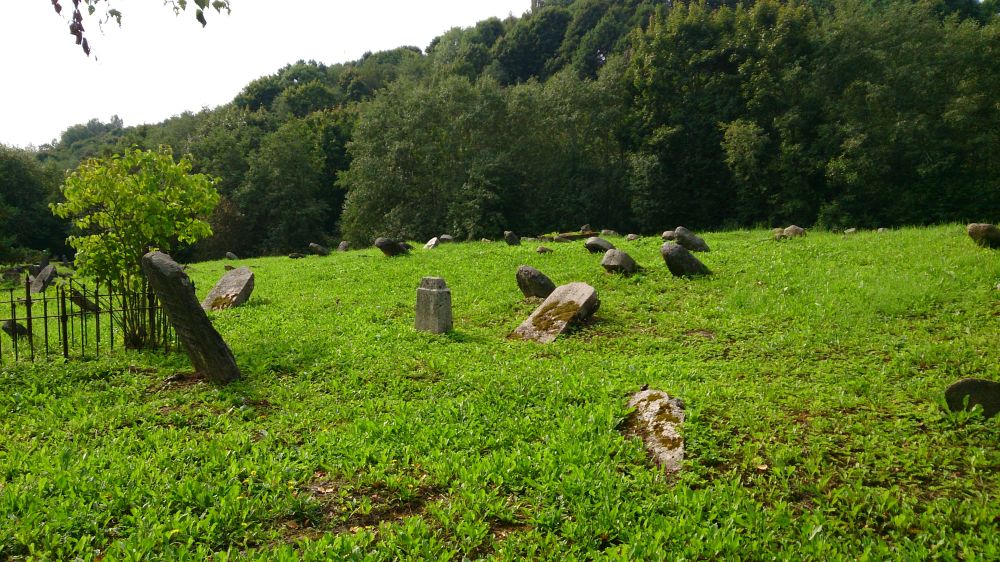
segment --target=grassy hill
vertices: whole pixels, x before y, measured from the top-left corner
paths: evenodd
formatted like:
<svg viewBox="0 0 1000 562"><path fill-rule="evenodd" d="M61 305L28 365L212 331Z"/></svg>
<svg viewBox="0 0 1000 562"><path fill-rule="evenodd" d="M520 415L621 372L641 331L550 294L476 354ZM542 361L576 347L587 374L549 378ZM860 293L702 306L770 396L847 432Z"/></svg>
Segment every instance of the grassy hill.
<svg viewBox="0 0 1000 562"><path fill-rule="evenodd" d="M101 360L2 367L0 381L0 559L337 559L889 559L1000 559L1000 419L945 411L943 389L963 376L1000 380L1000 253L975 247L959 225L847 236L822 233L776 243L765 230L705 234L713 252L699 256L717 274L699 280L673 279L659 256L660 239L610 240L646 268L630 279L606 274L580 243L547 244L555 253L538 255L534 247L464 242L389 260L373 249L322 257L242 260L256 272L256 290L247 306L211 316L244 370L246 380L224 387L168 377L191 369L184 354L119 354ZM582 280L596 287L602 304L593 322L547 346L505 338L536 306L523 301L513 276L520 263L535 266L559 284ZM686 402L684 471L671 477L649 464L641 443L621 437L627 397L646 383ZM455 331L442 337L413 331L414 290L425 275L444 276L453 292ZM201 298L223 272L221 261L191 267Z"/></svg>

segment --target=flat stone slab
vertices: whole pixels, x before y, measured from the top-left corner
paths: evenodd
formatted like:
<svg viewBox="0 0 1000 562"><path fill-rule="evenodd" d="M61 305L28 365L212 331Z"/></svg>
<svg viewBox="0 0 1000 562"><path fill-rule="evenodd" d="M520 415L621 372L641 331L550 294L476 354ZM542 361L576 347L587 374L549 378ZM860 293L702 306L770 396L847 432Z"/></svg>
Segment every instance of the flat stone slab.
<svg viewBox="0 0 1000 562"><path fill-rule="evenodd" d="M681 470L684 456L684 442L680 430L684 420L684 406L681 400L671 397L663 391L648 389L639 392L631 396L628 402L628 407L633 410L626 419L623 433L629 437L638 437L642 440L651 459L666 471L672 473Z"/></svg>
<svg viewBox="0 0 1000 562"><path fill-rule="evenodd" d="M996 382L982 379L967 378L959 381L948 387L945 392L946 402L950 410L954 412L966 409L965 401L968 397L968 409L979 404L983 409L983 413L986 418L990 418L1000 412L1000 382Z"/></svg>
<svg viewBox="0 0 1000 562"><path fill-rule="evenodd" d="M550 343L573 326L587 319L599 308L600 302L595 289L586 283L574 282L556 288L546 299L511 335L512 337L536 341L540 343Z"/></svg>
<svg viewBox="0 0 1000 562"><path fill-rule="evenodd" d="M207 311L217 311L237 307L245 303L251 295L254 288L254 273L247 267L240 267L227 272L217 283L202 302L202 308Z"/></svg>

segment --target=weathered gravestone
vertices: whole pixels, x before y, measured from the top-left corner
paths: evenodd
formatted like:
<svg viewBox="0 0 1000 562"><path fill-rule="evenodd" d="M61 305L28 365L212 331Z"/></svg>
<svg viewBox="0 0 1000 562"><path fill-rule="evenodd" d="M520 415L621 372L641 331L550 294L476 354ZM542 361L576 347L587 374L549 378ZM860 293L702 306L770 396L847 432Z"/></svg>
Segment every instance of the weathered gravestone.
<svg viewBox="0 0 1000 562"><path fill-rule="evenodd" d="M609 273L618 273L626 276L630 276L636 273L639 269L638 264L626 253L617 249L610 249L604 255L601 262L601 266Z"/></svg>
<svg viewBox="0 0 1000 562"><path fill-rule="evenodd" d="M538 246L536 250L537 253L541 254L550 253L554 251L549 248L544 246Z"/></svg>
<svg viewBox="0 0 1000 562"><path fill-rule="evenodd" d="M631 233L627 235L626 235L625 239L628 241L636 241L640 239L641 237L637 234Z"/></svg>
<svg viewBox="0 0 1000 562"><path fill-rule="evenodd" d="M417 291L415 327L417 331L425 331L438 334L450 331L453 325L451 294L444 279L436 277L423 277Z"/></svg>
<svg viewBox="0 0 1000 562"><path fill-rule="evenodd" d="M431 239L424 245L424 249L433 249L437 247L440 243L439 237L435 237Z"/></svg>
<svg viewBox="0 0 1000 562"><path fill-rule="evenodd" d="M245 303L250 297L254 288L254 273L247 267L240 267L227 272L217 283L202 302L202 308L207 311L217 311L237 307Z"/></svg>
<svg viewBox="0 0 1000 562"><path fill-rule="evenodd" d="M643 442L648 453L655 463L668 472L676 472L681 469L684 456L684 444L680 429L684 419L684 403L676 398L671 398L667 393L657 390L647 389L630 396L628 407L634 409L625 420L623 433L629 437L639 437Z"/></svg>
<svg viewBox="0 0 1000 562"><path fill-rule="evenodd" d="M667 230L669 231L665 231L661 234L661 238L665 241L673 241L676 239L675 232L672 230Z"/></svg>
<svg viewBox="0 0 1000 562"><path fill-rule="evenodd" d="M19 339L17 338L27 337L28 331L26 327L17 323L12 320L7 320L3 322L1 329L13 339Z"/></svg>
<svg viewBox="0 0 1000 562"><path fill-rule="evenodd" d="M591 253L604 253L615 248L615 246L609 242L599 237L589 237L584 244L586 249Z"/></svg>
<svg viewBox="0 0 1000 562"><path fill-rule="evenodd" d="M438 237L438 238L439 243L442 244L453 243L455 238L451 235L447 234L443 234Z"/></svg>
<svg viewBox="0 0 1000 562"><path fill-rule="evenodd" d="M772 234L774 239L779 241L785 239L786 237L784 233L784 229L779 227L772 229Z"/></svg>
<svg viewBox="0 0 1000 562"><path fill-rule="evenodd" d="M517 246L521 244L520 236L511 231L504 231L503 238L506 243L511 246Z"/></svg>
<svg viewBox="0 0 1000 562"><path fill-rule="evenodd" d="M661 254L669 270L674 276L681 277L688 277L711 274L710 269L701 262L682 245L668 242L661 247Z"/></svg>
<svg viewBox="0 0 1000 562"><path fill-rule="evenodd" d="M230 252L226 252L225 255L226 259L233 260L237 260L239 259L234 253Z"/></svg>
<svg viewBox="0 0 1000 562"><path fill-rule="evenodd" d="M308 247L311 252L316 255L323 256L327 256L331 253L329 249L317 243L309 243Z"/></svg>
<svg viewBox="0 0 1000 562"><path fill-rule="evenodd" d="M516 275L517 284L525 298L546 298L556 289L555 284L546 276L538 270L530 266L523 265L518 268Z"/></svg>
<svg viewBox="0 0 1000 562"><path fill-rule="evenodd" d="M857 228L848 228L843 231L843 234L847 235L851 235L857 233Z"/></svg>
<svg viewBox="0 0 1000 562"><path fill-rule="evenodd" d="M56 276L55 266L51 265L46 265L33 279L30 284L30 293L43 293L51 283L55 280Z"/></svg>
<svg viewBox="0 0 1000 562"><path fill-rule="evenodd" d="M196 298L193 284L178 264L163 252L149 252L142 259L142 267L151 287L155 293L197 372L215 382L224 384L239 379L242 375L228 346L212 325Z"/></svg>
<svg viewBox="0 0 1000 562"><path fill-rule="evenodd" d="M407 244L388 238L380 237L375 240L374 244L382 253L388 257L394 257L400 255L409 253L409 248Z"/></svg>
<svg viewBox="0 0 1000 562"><path fill-rule="evenodd" d="M293 252L289 254L288 253L288 258L293 259L301 259L305 257L305 255L297 252Z"/></svg>
<svg viewBox="0 0 1000 562"><path fill-rule="evenodd" d="M978 246L996 249L1000 247L1000 228L992 224L984 223L972 223L967 226L967 233L975 242Z"/></svg>
<svg viewBox="0 0 1000 562"><path fill-rule="evenodd" d="M350 244L349 242L345 240L340 242L337 248L338 253L339 252L346 252L350 250Z"/></svg>
<svg viewBox="0 0 1000 562"><path fill-rule="evenodd" d="M615 237L621 236L620 235L617 231L610 229L602 229L600 232L600 236Z"/></svg>
<svg viewBox="0 0 1000 562"><path fill-rule="evenodd" d="M595 289L586 283L574 282L556 288L530 316L512 333L510 337L532 340L542 343L550 343L573 326L589 318L599 307L600 303Z"/></svg>
<svg viewBox="0 0 1000 562"><path fill-rule="evenodd" d="M71 288L70 293L70 299L77 307L86 312L91 313L96 313L100 311L100 309L98 305L86 297L86 295L80 291L74 288Z"/></svg>
<svg viewBox="0 0 1000 562"><path fill-rule="evenodd" d="M785 237L790 238L800 237L806 235L806 230L796 225L791 225L785 228L784 228L782 232Z"/></svg>
<svg viewBox="0 0 1000 562"><path fill-rule="evenodd" d="M948 387L945 392L946 403L951 411L958 411L978 405L982 407L984 417L990 418L1000 412L1000 383L983 379L967 378L959 381Z"/></svg>
<svg viewBox="0 0 1000 562"><path fill-rule="evenodd" d="M682 226L678 226L673 230L676 243L681 245L693 252L709 252L710 248L704 240L688 229Z"/></svg>

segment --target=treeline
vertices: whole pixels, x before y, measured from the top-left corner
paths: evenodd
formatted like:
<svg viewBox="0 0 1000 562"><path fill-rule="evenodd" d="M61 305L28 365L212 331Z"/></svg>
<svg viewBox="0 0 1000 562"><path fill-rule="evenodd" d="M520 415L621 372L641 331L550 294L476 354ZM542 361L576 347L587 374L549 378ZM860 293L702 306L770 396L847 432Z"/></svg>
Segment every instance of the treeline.
<svg viewBox="0 0 1000 562"><path fill-rule="evenodd" d="M247 255L300 249L310 241L369 243L379 234L420 240L445 232L461 237L495 236L504 229L533 234L590 225L651 233L683 224L696 228L797 224L824 227L924 224L946 221L996 221L1000 214L1000 26L997 1L879 2L856 0L690 4L656 1L577 0L540 2L523 18L492 19L438 36L425 51L408 46L333 66L301 61L251 83L228 105L175 117L157 125L123 128L120 121L75 126L33 155L37 174L52 195L53 177L89 156L167 144L194 157L198 171L218 176L222 201L211 220L215 235L195 248L195 257L216 257L227 251Z"/></svg>

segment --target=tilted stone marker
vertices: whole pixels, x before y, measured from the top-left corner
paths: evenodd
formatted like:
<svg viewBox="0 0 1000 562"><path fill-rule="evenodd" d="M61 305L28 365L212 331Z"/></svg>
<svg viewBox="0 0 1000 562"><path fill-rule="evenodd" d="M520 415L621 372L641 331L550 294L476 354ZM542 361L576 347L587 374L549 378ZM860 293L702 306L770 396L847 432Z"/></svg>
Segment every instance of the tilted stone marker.
<svg viewBox="0 0 1000 562"><path fill-rule="evenodd" d="M782 240L786 238L783 228L778 227L771 230L774 240L778 241Z"/></svg>
<svg viewBox="0 0 1000 562"><path fill-rule="evenodd" d="M508 245L513 246L519 246L521 243L520 237L512 231L505 231L503 236L504 240Z"/></svg>
<svg viewBox="0 0 1000 562"><path fill-rule="evenodd" d="M338 253L339 252L346 252L350 250L350 244L349 242L345 240L340 242L337 248Z"/></svg>
<svg viewBox="0 0 1000 562"><path fill-rule="evenodd" d="M227 272L217 283L202 302L202 308L207 311L223 310L240 306L246 302L250 297L254 288L254 273L247 267L240 267Z"/></svg>
<svg viewBox="0 0 1000 562"><path fill-rule="evenodd" d="M424 245L424 249L433 249L437 247L440 243L439 237L435 237L431 239Z"/></svg>
<svg viewBox="0 0 1000 562"><path fill-rule="evenodd" d="M976 405L980 405L983 409L983 417L990 418L1000 412L1000 383L983 379L967 378L954 383L946 389L945 394L946 403L951 411L959 411L966 408L965 402L967 396L969 409Z"/></svg>
<svg viewBox="0 0 1000 562"><path fill-rule="evenodd" d="M624 435L631 437L639 437L643 442L648 453L655 463L662 467L665 471L673 473L681 469L684 456L684 444L680 429L684 419L683 401L671 397L666 393L658 390L647 389L630 396L628 407L635 410L625 419Z"/></svg>
<svg viewBox="0 0 1000 562"><path fill-rule="evenodd" d="M400 255L409 253L409 247L407 244L388 238L380 237L375 240L374 244L382 253L388 257L394 257Z"/></svg>
<svg viewBox="0 0 1000 562"><path fill-rule="evenodd" d="M549 248L544 246L538 246L536 250L537 253L541 254L550 253L554 251Z"/></svg>
<svg viewBox="0 0 1000 562"><path fill-rule="evenodd" d="M679 277L688 277L704 275L708 275L712 273L710 269L701 262L682 245L668 242L661 247L661 254L668 268L673 275Z"/></svg>
<svg viewBox="0 0 1000 562"><path fill-rule="evenodd" d="M800 237L806 235L806 230L796 225L791 225L783 229L782 233L785 237L790 238Z"/></svg>
<svg viewBox="0 0 1000 562"><path fill-rule="evenodd" d="M70 301L83 311L90 313L95 313L100 312L100 307L95 303L86 297L85 294L74 288L70 289Z"/></svg>
<svg viewBox="0 0 1000 562"><path fill-rule="evenodd" d="M709 252L710 248L704 240L688 229L682 226L678 226L673 230L676 243L684 247L693 252Z"/></svg>
<svg viewBox="0 0 1000 562"><path fill-rule="evenodd" d="M967 226L967 233L975 242L978 246L996 249L1000 249L1000 228L992 224L984 223L972 223Z"/></svg>
<svg viewBox="0 0 1000 562"><path fill-rule="evenodd" d="M425 331L439 334L451 331L453 323L451 293L444 279L437 277L423 277L417 291L415 328L419 331Z"/></svg>
<svg viewBox="0 0 1000 562"><path fill-rule="evenodd" d="M193 284L178 264L163 252L151 252L142 257L142 269L187 353L196 371L215 382L223 384L240 379L242 375L228 346L212 325L196 298Z"/></svg>
<svg viewBox="0 0 1000 562"><path fill-rule="evenodd" d="M847 235L851 235L857 233L857 228L848 228L843 231L843 234Z"/></svg>
<svg viewBox="0 0 1000 562"><path fill-rule="evenodd" d="M609 242L599 237L589 237L584 244L586 249L591 253L604 253L615 248L615 246Z"/></svg>
<svg viewBox="0 0 1000 562"><path fill-rule="evenodd" d="M225 255L226 259L233 260L237 260L239 259L234 253L230 252L226 252Z"/></svg>
<svg viewBox="0 0 1000 562"><path fill-rule="evenodd" d="M511 337L536 341L540 343L551 343L561 334L566 332L574 325L587 319L599 308L600 302L595 289L586 283L574 282L556 288L530 316L512 333Z"/></svg>
<svg viewBox="0 0 1000 562"><path fill-rule="evenodd" d="M5 320L0 328L13 339L19 339L17 338L27 337L28 331L26 327L17 323L12 320Z"/></svg>
<svg viewBox="0 0 1000 562"><path fill-rule="evenodd" d="M617 249L610 249L604 255L601 262L601 266L609 273L618 273L626 276L630 276L636 273L639 269L638 264L626 253Z"/></svg>
<svg viewBox="0 0 1000 562"><path fill-rule="evenodd" d="M619 237L620 235L617 231L610 229L602 229L600 232L600 236L615 237Z"/></svg>
<svg viewBox="0 0 1000 562"><path fill-rule="evenodd" d="M451 235L447 234L443 234L438 237L438 238L439 243L442 244L453 243L455 238Z"/></svg>
<svg viewBox="0 0 1000 562"><path fill-rule="evenodd" d="M628 241L636 241L640 239L641 237L637 234L631 233L627 235L626 235L625 239Z"/></svg>
<svg viewBox="0 0 1000 562"><path fill-rule="evenodd" d="M301 259L305 257L305 255L297 252L293 252L289 254L288 253L288 258L293 259Z"/></svg>
<svg viewBox="0 0 1000 562"><path fill-rule="evenodd" d="M555 284L545 275L535 268L525 265L521 265L516 272L516 278L518 286L525 298L547 298L556 288Z"/></svg>
<svg viewBox="0 0 1000 562"><path fill-rule="evenodd" d="M672 230L667 230L669 231L664 231L661 236L662 239L666 241L673 241L676 239L675 232Z"/></svg>
<svg viewBox="0 0 1000 562"><path fill-rule="evenodd" d="M51 265L46 265L34 278L31 282L29 290L31 294L44 292L51 283L55 280L56 276L55 266Z"/></svg>
<svg viewBox="0 0 1000 562"><path fill-rule="evenodd" d="M329 249L317 243L310 243L308 246L309 249L313 254L321 256L327 256L331 253Z"/></svg>

